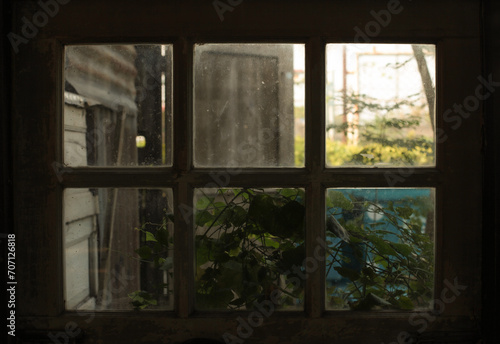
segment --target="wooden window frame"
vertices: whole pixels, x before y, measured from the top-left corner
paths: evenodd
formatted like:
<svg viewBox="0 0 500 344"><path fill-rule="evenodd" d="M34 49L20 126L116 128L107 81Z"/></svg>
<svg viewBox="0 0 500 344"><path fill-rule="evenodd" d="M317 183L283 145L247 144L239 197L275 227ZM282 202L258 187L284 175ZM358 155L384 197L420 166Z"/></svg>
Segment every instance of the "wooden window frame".
<svg viewBox="0 0 500 344"><path fill-rule="evenodd" d="M250 2L233 1L233 10L224 13L224 21L220 20L211 2L195 0L189 2L157 1L151 7L134 2L74 0L59 7L59 12L14 56L13 104L14 172L14 212L18 259L18 301L19 329L29 333L40 330L51 333L68 332L68 324L76 323L85 337L111 342L131 343L143 338L153 341L179 341L197 336L218 337L227 332L235 335L241 313L219 312L194 312L193 254L193 232L177 211L175 222L176 243L175 262L175 312L77 313L64 310L62 250L62 192L64 188L87 187L172 187L175 204L192 204L193 188L202 187L212 181L208 173L229 173L228 169L193 169L192 164L192 71L193 43L305 43L306 50L306 167L297 169L248 169L231 175L231 186L260 187L306 187L306 256L313 256L315 238L324 236L324 217L310 215L325 213L324 189L330 187L388 187L385 173L400 173L394 168L365 169L325 167L324 119L325 43L354 43L355 28L375 20L371 11L387 10L388 1L329 1L290 2L257 0ZM420 3L401 0L402 12L393 15L390 23L371 39L371 43L428 43L437 45L436 106L437 128L441 128L447 139L437 141L436 168L417 168L396 187L436 187L436 256L435 297L439 298L448 286L445 281L457 282L468 287L432 321L428 320L424 332L409 319L419 312L366 312L324 311L324 269L319 269L307 279L305 312L276 312L253 331L247 342L271 342L273 338L304 338L305 342L328 342L340 338L341 342L396 341L403 331L423 337L437 338L461 331L471 338L478 335L477 321L480 315L477 305L481 304L481 172L481 109L474 110L458 129L453 129L453 123L445 121L441 114L474 93L481 73L481 34L479 1L461 0L451 9L445 1ZM63 54L66 44L119 43L152 43L173 44L174 82L174 167L130 168L62 168ZM14 32L21 32L25 18L32 18L40 9L34 0L14 4ZM283 182L283 172L289 177ZM379 330L385 323L389 328Z"/></svg>

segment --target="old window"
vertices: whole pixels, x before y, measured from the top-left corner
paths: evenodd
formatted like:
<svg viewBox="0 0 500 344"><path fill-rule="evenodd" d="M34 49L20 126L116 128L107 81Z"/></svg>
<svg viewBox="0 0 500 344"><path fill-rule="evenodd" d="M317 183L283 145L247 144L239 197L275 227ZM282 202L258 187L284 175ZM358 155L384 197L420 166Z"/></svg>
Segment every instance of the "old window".
<svg viewBox="0 0 500 344"><path fill-rule="evenodd" d="M276 309L304 310L306 280L311 269L326 270L326 286L308 292L321 293L326 289L326 309L370 309L375 308L414 309L429 307L433 294L434 260L434 185L431 181L428 188L389 188L361 189L349 182L344 189L328 188L326 169L321 177L325 186L325 211L315 210L310 216L326 218L326 235L318 236L313 243L305 241L306 184L298 180L310 178L310 171L297 172L286 168L304 166L304 123L309 114L304 111L305 69L304 44L198 44L193 47L193 85L192 170L195 174L201 167L213 180L210 184L192 186L193 202L175 207L171 190L178 186L175 180L167 190L107 188L89 189L66 188L64 195L65 291L66 309L124 310L134 307L141 309L174 309L174 250L173 226L176 212L181 212L195 238L195 310L228 309L250 310L269 300L276 289ZM434 124L434 46L401 44L327 44L326 49L326 84L321 87L329 91L325 116L325 147L315 147L310 154L317 156L326 151L326 167L434 166L435 145ZM75 168L87 166L139 166L172 165L172 111L170 105L177 95L172 90L172 45L82 45L65 47L64 164ZM232 188L231 175L262 167L273 168L281 175L272 185L278 189L263 188L257 180L267 172L254 170L245 180L252 188ZM305 252L308 245L325 250L327 256L306 260ZM399 182L387 173L388 187ZM224 174L210 168L238 169Z"/></svg>
<svg viewBox="0 0 500 344"><path fill-rule="evenodd" d="M41 247L23 251L24 256L50 262L52 269L36 264L19 275L24 282L50 280L20 303L22 315L35 317L35 325L23 324L27 330L42 329L63 340L78 332L104 341L134 342L138 339L177 341L199 336L253 342L300 338L307 342L379 340L389 342L412 336L436 336L433 331L451 331L460 324L473 333L479 278L476 274L479 237L465 235L479 224L480 209L468 207L458 199L479 200L479 120L474 93L479 84L488 93L487 80L481 78L477 51L479 26L476 20L460 21L478 8L471 1L444 20L425 5L379 2L377 10L360 3L339 6L340 2L280 5L265 2L190 5L159 1L154 11L112 1L96 5L103 12L90 22L105 18L107 31L83 21L80 16L96 9L76 0L64 7L33 45L19 46L17 92L30 98L30 103L14 98L19 110L15 129L19 137L35 137L40 144L36 151L20 144L18 166L29 155L37 168L30 170L50 187L40 187L22 168L18 216L33 208L31 215L21 217L18 229L20 245L34 235ZM21 116L30 113L44 124L41 129ZM27 234L34 224L43 227L40 232ZM41 324L41 317L48 317L50 325ZM75 322L69 334L65 323ZM382 323L392 325L379 332ZM264 8L277 16L267 17ZM467 62L453 56L468 56ZM119 7L120 16L110 14ZM19 7L29 15L31 8Z"/></svg>

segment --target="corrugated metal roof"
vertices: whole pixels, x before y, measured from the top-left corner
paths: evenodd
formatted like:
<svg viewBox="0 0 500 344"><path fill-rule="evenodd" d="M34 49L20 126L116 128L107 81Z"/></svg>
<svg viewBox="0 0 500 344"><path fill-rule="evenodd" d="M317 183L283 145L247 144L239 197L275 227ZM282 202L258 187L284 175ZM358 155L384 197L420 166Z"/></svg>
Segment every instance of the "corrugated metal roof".
<svg viewBox="0 0 500 344"><path fill-rule="evenodd" d="M66 81L72 85L75 90L91 104L101 104L114 110L118 110L122 108L129 113L137 113L137 107L135 102L136 94L135 81L137 73L135 65L135 61L137 53L133 45L87 45L83 46L70 46L66 47L66 56L65 75Z"/></svg>

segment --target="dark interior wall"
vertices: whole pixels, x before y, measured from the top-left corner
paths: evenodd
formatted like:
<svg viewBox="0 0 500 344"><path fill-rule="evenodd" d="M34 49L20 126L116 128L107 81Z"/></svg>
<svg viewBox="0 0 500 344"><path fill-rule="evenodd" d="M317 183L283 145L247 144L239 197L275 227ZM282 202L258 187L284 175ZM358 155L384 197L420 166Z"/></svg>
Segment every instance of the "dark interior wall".
<svg viewBox="0 0 500 344"><path fill-rule="evenodd" d="M499 282L500 274L499 260L500 234L500 172L499 168L500 160L500 121L498 117L500 110L500 93L498 92L484 102L484 130L485 134L484 149L484 189L483 266L483 309L482 324L486 343L500 343L500 335L497 327L500 322L500 318L497 306L500 302L498 292L500 288ZM493 80L500 80L500 2L496 0L487 0L483 2L484 28L484 63L483 72L485 76L493 75Z"/></svg>
<svg viewBox="0 0 500 344"><path fill-rule="evenodd" d="M1 184L0 188L1 192L0 205L1 203L0 221L1 231L0 238L1 246L0 250L1 256L0 265L2 263L0 283L5 286L6 284L6 274L3 269L4 269L7 256L6 243L4 237L4 233L12 233L13 229L12 212L12 188L11 169L12 165L10 145L11 141L10 128L10 112L11 86L10 65L11 61L10 54L11 50L7 35L10 30L11 24L11 1L2 1L0 5L0 10L2 18L0 22L0 31L2 39L0 46L0 137L1 153L0 157L1 161L0 174ZM1 315L7 314L7 307L1 306Z"/></svg>
<svg viewBox="0 0 500 344"><path fill-rule="evenodd" d="M2 207L1 213L1 224L2 228L1 233L11 232L12 228L12 202L10 170L11 163L10 150L8 149L10 142L9 132L10 122L9 110L10 106L10 79L9 70L10 60L9 56L10 48L9 43L6 36L10 28L10 1L3 1L0 10L2 14L1 26L0 30L2 37L2 42L0 46L0 64L2 67L0 70L0 112L1 116L0 121L0 130L2 151L1 158L2 161L0 174L1 178L1 198L0 202ZM1 238L2 244L0 250L2 254L2 268L6 259L6 252L3 238ZM6 274L2 273L1 282L5 285Z"/></svg>
<svg viewBox="0 0 500 344"><path fill-rule="evenodd" d="M0 31L2 38L2 42L0 46L0 64L2 67L0 70L0 89L1 129L1 137L2 153L1 157L2 161L1 170L2 186L1 184L2 196L1 200L2 210L2 228L6 228L10 227L10 219L7 215L10 211L10 196L8 191L10 183L9 172L9 156L10 151L6 148L10 142L9 137L10 115L8 117L10 105L10 67L10 48L7 36L10 26L10 1L2 1L0 9L2 16Z"/></svg>

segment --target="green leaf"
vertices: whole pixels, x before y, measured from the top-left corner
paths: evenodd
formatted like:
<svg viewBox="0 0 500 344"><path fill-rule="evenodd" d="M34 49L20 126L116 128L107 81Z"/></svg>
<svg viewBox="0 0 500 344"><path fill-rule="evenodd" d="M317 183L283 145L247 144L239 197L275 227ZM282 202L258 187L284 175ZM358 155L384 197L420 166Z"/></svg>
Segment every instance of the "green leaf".
<svg viewBox="0 0 500 344"><path fill-rule="evenodd" d="M360 276L359 272L356 271L348 268L342 267L334 267L334 268L341 276L345 277L354 282L360 278Z"/></svg>
<svg viewBox="0 0 500 344"><path fill-rule="evenodd" d="M247 216L247 212L243 207L239 206L235 206L232 210L231 219L232 224L236 227L240 227L245 224Z"/></svg>
<svg viewBox="0 0 500 344"><path fill-rule="evenodd" d="M380 254L385 255L397 255L397 252L392 248L388 242L381 238L376 235L368 235L367 238L375 247L375 248Z"/></svg>
<svg viewBox="0 0 500 344"><path fill-rule="evenodd" d="M228 253L224 252L220 252L220 251L214 254L214 261L218 262L219 263L223 263L227 262L231 260L231 256Z"/></svg>
<svg viewBox="0 0 500 344"><path fill-rule="evenodd" d="M303 238L303 225L305 214L305 207L297 201L290 201L277 210L276 212L273 230L278 236L290 238L295 237Z"/></svg>
<svg viewBox="0 0 500 344"><path fill-rule="evenodd" d="M333 208L335 207L332 201L328 196L326 199L326 208L329 209Z"/></svg>
<svg viewBox="0 0 500 344"><path fill-rule="evenodd" d="M203 197L199 198L196 204L196 208L200 210L204 210L205 209L211 204L213 200L206 196L201 196Z"/></svg>
<svg viewBox="0 0 500 344"><path fill-rule="evenodd" d="M143 309L148 307L152 305L157 305L157 301L154 297L153 295L148 292L144 291L135 291L135 292L128 294L128 296L131 300L131 304L133 305L135 309Z"/></svg>
<svg viewBox="0 0 500 344"><path fill-rule="evenodd" d="M196 262L197 266L200 266L204 264L208 261L210 260L209 254L210 252L205 240L197 240L196 244Z"/></svg>
<svg viewBox="0 0 500 344"><path fill-rule="evenodd" d="M394 247L395 250L401 254L406 257L408 257L413 251L412 247L406 244L400 243L391 243L392 247Z"/></svg>
<svg viewBox="0 0 500 344"><path fill-rule="evenodd" d="M373 280L377 277L377 275L373 268L368 266L367 266L362 269L362 271L363 275Z"/></svg>
<svg viewBox="0 0 500 344"><path fill-rule="evenodd" d="M263 217L263 215L268 214L270 213L270 209L274 208L274 205L272 197L266 194L259 194L253 198L250 204L249 211L248 210L249 215L253 216L254 217Z"/></svg>
<svg viewBox="0 0 500 344"><path fill-rule="evenodd" d="M354 207L353 203L348 199L346 198L342 192L335 190L329 190L328 194L331 201L334 207L337 207L346 210L352 210Z"/></svg>
<svg viewBox="0 0 500 344"><path fill-rule="evenodd" d="M151 248L148 246L143 246L139 248L133 251L138 254L142 259L147 260L151 258L152 252Z"/></svg>
<svg viewBox="0 0 500 344"><path fill-rule="evenodd" d="M248 192L242 192L241 194L242 198L246 201L249 201L250 199L250 195L254 195L255 194L251 191L253 190L248 189ZM241 190L239 190L235 189L234 194L235 192L235 196L240 193Z"/></svg>
<svg viewBox="0 0 500 344"><path fill-rule="evenodd" d="M203 226L209 222L211 222L213 219L215 217L206 210L204 210L197 212L195 215L195 224L199 226Z"/></svg>
<svg viewBox="0 0 500 344"><path fill-rule="evenodd" d="M292 200L296 199L298 194L298 190L297 189L293 189L288 188L284 189L281 189L279 192L281 195Z"/></svg>
<svg viewBox="0 0 500 344"><path fill-rule="evenodd" d="M170 236L168 230L163 228L160 228L156 233L156 238L158 242L159 243L164 247L168 247L170 244L170 240L169 242Z"/></svg>
<svg viewBox="0 0 500 344"><path fill-rule="evenodd" d="M282 261L286 266L288 268L294 266L296 266L301 267L305 258L305 246L302 244L289 250L283 251L282 256Z"/></svg>
<svg viewBox="0 0 500 344"><path fill-rule="evenodd" d="M251 201L248 211L248 217L252 220L259 224L264 230L274 234L275 229L274 224L274 214L276 210L276 207L271 196L264 194L259 194L254 197Z"/></svg>
<svg viewBox="0 0 500 344"><path fill-rule="evenodd" d="M409 298L405 296L400 296L398 300L398 305L400 309L409 310L410 310L414 309L414 305L410 298Z"/></svg>
<svg viewBox="0 0 500 344"><path fill-rule="evenodd" d="M352 244L359 244L364 242L363 239L355 237L356 236L350 236L349 241Z"/></svg>
<svg viewBox="0 0 500 344"><path fill-rule="evenodd" d="M144 232L146 235L146 241L150 241L157 242L157 240L154 235L154 234L148 231L144 231Z"/></svg>
<svg viewBox="0 0 500 344"><path fill-rule="evenodd" d="M236 247L232 249L227 253L232 257L237 257L241 251L240 247Z"/></svg>
<svg viewBox="0 0 500 344"><path fill-rule="evenodd" d="M405 206L403 207L396 207L395 209L398 216L404 219L409 219L413 213L413 209L409 206Z"/></svg>
<svg viewBox="0 0 500 344"><path fill-rule="evenodd" d="M214 202L213 204L214 208L222 210L226 208L228 205L228 204L224 202L220 202L221 201L217 202Z"/></svg>
<svg viewBox="0 0 500 344"><path fill-rule="evenodd" d="M301 204L304 204L304 201L306 197L305 194L305 190L301 188L296 189L297 191L297 198L300 198L301 200Z"/></svg>
<svg viewBox="0 0 500 344"><path fill-rule="evenodd" d="M265 244L267 247L271 247L277 249L279 248L280 244L279 245L279 240L271 238L266 237L265 240Z"/></svg>

